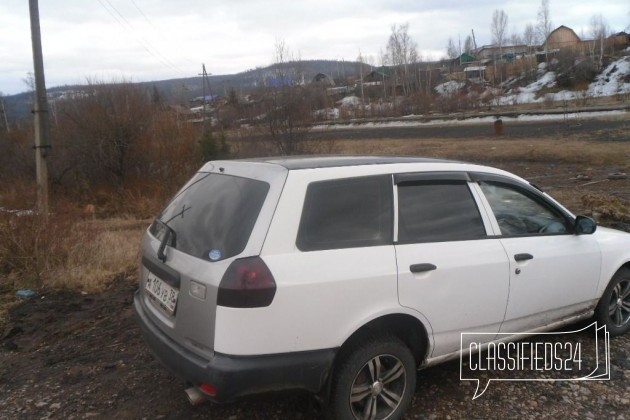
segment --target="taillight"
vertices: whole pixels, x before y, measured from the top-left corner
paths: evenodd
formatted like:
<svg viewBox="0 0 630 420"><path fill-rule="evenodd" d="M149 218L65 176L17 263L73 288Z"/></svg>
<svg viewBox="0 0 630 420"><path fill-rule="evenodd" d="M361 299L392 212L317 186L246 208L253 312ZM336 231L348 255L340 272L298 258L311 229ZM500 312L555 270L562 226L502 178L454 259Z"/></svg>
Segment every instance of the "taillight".
<svg viewBox="0 0 630 420"><path fill-rule="evenodd" d="M225 273L220 283L217 299L217 304L221 306L240 308L252 308L269 306L273 300L276 290L276 283L271 273L263 260L258 257L250 257L233 261Z"/></svg>

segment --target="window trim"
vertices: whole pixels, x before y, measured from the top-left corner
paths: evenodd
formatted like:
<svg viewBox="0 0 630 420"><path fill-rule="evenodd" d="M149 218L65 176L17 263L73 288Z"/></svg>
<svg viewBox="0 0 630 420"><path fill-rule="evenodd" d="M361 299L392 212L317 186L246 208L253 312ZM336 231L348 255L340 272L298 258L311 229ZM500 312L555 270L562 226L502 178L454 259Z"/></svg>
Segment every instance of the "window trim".
<svg viewBox="0 0 630 420"><path fill-rule="evenodd" d="M427 172L405 173L397 173L393 175L395 186L404 183L429 182L444 181L467 182L472 181L468 172L446 171L435 172Z"/></svg>

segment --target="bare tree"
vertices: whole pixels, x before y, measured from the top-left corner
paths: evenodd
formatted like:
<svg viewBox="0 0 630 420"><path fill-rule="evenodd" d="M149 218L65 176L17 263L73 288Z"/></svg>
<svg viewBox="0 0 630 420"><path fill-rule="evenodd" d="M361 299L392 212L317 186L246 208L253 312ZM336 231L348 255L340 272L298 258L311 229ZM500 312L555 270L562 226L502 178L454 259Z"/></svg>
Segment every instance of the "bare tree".
<svg viewBox="0 0 630 420"><path fill-rule="evenodd" d="M364 87L363 80L364 64L365 60L360 50L359 49L359 54L357 58L358 64L359 62L360 81L361 97L362 110L364 113L365 109L365 102Z"/></svg>
<svg viewBox="0 0 630 420"><path fill-rule="evenodd" d="M310 99L310 91L304 87L294 83L294 77L299 76L300 72L296 67L300 61L295 60L284 40L276 40L273 57L275 73L274 79L270 81L264 96L265 114L265 125L271 139L271 143L278 153L285 155L291 155L309 152L307 140L307 135L312 123L312 113Z"/></svg>
<svg viewBox="0 0 630 420"><path fill-rule="evenodd" d="M454 59L458 57L459 56L457 47L454 43L452 38L449 37L446 49L448 59Z"/></svg>
<svg viewBox="0 0 630 420"><path fill-rule="evenodd" d="M88 79L88 89L71 101L61 104L61 113L70 120L66 132L67 137L71 132L77 140L71 146L77 150L71 150L73 159L65 159L66 168L58 168L62 174L69 172L80 170L94 181L112 181L120 188L125 186L129 173L133 172L138 164L132 156L141 152L141 141L151 121L152 109L149 98L141 88L125 80L114 83L105 83ZM94 168L102 169L102 173L96 172ZM83 154L83 160L78 159Z"/></svg>
<svg viewBox="0 0 630 420"><path fill-rule="evenodd" d="M379 58L381 69L382 86L383 90L383 101L385 101L387 95L386 88L385 73L385 69L388 63L388 54L381 49L383 48L379 49Z"/></svg>
<svg viewBox="0 0 630 420"><path fill-rule="evenodd" d="M548 46L547 44L548 38L552 30L552 26L553 24L551 20L549 6L549 0L542 0L538 13L537 29L539 36L544 44L545 50L546 61L548 62Z"/></svg>
<svg viewBox="0 0 630 420"><path fill-rule="evenodd" d="M474 49L474 42L472 38L472 36L468 35L465 40L464 45L464 52L468 53L469 55Z"/></svg>
<svg viewBox="0 0 630 420"><path fill-rule="evenodd" d="M387 46L387 52L393 66L396 77L401 82L404 94L407 95L411 92L411 85L414 73L412 68L417 61L418 54L416 42L410 36L408 32L409 27L408 23L398 26L393 24L391 28L392 31L389 38Z"/></svg>
<svg viewBox="0 0 630 420"><path fill-rule="evenodd" d="M598 70L601 70L603 63L604 43L605 39L608 35L608 25L601 13L591 16L590 23L590 33L593 39L592 44L592 50L593 59L595 62L595 53L598 47L599 49L599 55L597 59L597 66Z"/></svg>
<svg viewBox="0 0 630 420"><path fill-rule="evenodd" d="M523 35L523 42L530 48L534 46L536 44L537 38L535 30L533 24L529 23L525 26L525 29Z"/></svg>
<svg viewBox="0 0 630 420"><path fill-rule="evenodd" d="M523 36L523 41L527 46L528 58L528 62L530 70L531 71L533 61L532 58L532 54L534 46L537 40L536 33L533 24L528 23L525 28Z"/></svg>
<svg viewBox="0 0 630 420"><path fill-rule="evenodd" d="M514 30L511 35L510 38L511 45L514 47L523 43L523 39L522 39L520 34Z"/></svg>
<svg viewBox="0 0 630 420"><path fill-rule="evenodd" d="M508 17L506 13L501 9L495 9L493 14L491 28L491 32L493 39L494 44L499 47L499 60L503 59L502 58L502 48L504 44L505 38L505 33L507 26L508 21ZM495 74L496 72L496 59L495 57ZM501 81L502 83L502 70L501 73Z"/></svg>
<svg viewBox="0 0 630 420"><path fill-rule="evenodd" d="M510 36L510 41L513 59L517 58L516 57L517 52L516 47L522 44L523 42L521 35L517 32L515 28L513 28L512 33Z"/></svg>

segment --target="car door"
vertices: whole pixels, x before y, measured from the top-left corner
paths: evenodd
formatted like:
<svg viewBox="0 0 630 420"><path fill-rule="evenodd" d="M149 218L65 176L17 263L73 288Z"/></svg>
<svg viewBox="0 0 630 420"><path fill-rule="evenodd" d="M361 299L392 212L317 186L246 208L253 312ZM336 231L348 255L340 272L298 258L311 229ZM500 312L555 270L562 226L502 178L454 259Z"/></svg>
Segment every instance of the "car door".
<svg viewBox="0 0 630 420"><path fill-rule="evenodd" d="M574 235L573 218L539 191L530 186L506 179L482 176L477 179L479 188L492 211L493 222L500 233L500 241L507 253L510 263L510 290L505 320L500 332L527 332L585 312L593 307L600 270L601 259L599 246L592 235Z"/></svg>
<svg viewBox="0 0 630 420"><path fill-rule="evenodd" d="M395 246L398 269L398 288L400 304L416 310L429 320L434 334L434 348L432 358L460 350L461 332L497 333L504 318L508 294L509 262L500 241L490 238L489 222L484 210L478 208L475 198L476 193L470 189L466 173L447 174L405 174L395 176L396 215ZM495 336L469 335L469 341L462 343L466 347L471 341L484 342Z"/></svg>

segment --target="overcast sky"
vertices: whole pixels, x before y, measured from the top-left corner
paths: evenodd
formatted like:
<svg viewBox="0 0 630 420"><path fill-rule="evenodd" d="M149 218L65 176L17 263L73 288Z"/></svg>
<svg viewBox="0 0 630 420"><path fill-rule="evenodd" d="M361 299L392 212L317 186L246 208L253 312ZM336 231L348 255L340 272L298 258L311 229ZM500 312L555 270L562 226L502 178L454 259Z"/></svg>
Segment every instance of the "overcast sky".
<svg viewBox="0 0 630 420"><path fill-rule="evenodd" d="M276 40L283 39L292 52L303 59L336 59L355 60L360 51L378 64L379 49L384 49L393 24L409 23L409 33L417 43L420 56L425 59L442 58L449 37L462 41L474 29L478 46L491 43L490 24L493 11L501 7L508 15L508 34L522 33L527 23L535 23L540 1L370 0L134 0L40 0L41 28L47 87L85 83L87 78L105 81L124 78L135 82L195 76L200 70L203 62L211 74L231 74L271 63ZM0 0L0 93L15 94L26 90L24 79L33 68L28 4L28 0ZM550 0L550 10L554 27L564 25L573 28L578 35L588 37L590 16L601 13L613 31L629 30L630 0Z"/></svg>

